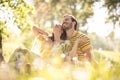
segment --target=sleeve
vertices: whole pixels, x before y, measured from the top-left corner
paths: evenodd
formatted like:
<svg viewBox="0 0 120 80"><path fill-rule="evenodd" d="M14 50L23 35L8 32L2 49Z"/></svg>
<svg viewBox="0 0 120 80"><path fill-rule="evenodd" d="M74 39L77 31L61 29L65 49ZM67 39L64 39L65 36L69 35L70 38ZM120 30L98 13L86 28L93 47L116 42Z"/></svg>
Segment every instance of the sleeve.
<svg viewBox="0 0 120 80"><path fill-rule="evenodd" d="M87 36L85 36L80 39L80 43L79 44L82 51L84 52L89 49L92 48L90 40Z"/></svg>
<svg viewBox="0 0 120 80"><path fill-rule="evenodd" d="M44 41L45 39L46 38L42 35L40 33L37 37L38 40L40 41Z"/></svg>

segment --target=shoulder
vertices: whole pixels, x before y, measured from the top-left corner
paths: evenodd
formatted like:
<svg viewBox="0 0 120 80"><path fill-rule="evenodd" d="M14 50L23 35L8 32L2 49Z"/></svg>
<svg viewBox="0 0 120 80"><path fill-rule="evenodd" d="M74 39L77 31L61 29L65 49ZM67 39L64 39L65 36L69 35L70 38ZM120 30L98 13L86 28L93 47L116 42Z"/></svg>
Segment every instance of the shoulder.
<svg viewBox="0 0 120 80"><path fill-rule="evenodd" d="M78 32L78 36L81 42L82 40L82 42L87 41L91 39L85 34L81 32Z"/></svg>
<svg viewBox="0 0 120 80"><path fill-rule="evenodd" d="M80 33L78 34L82 36L79 38L79 44L82 50L83 51L84 51L91 48L92 47L90 39L86 34Z"/></svg>

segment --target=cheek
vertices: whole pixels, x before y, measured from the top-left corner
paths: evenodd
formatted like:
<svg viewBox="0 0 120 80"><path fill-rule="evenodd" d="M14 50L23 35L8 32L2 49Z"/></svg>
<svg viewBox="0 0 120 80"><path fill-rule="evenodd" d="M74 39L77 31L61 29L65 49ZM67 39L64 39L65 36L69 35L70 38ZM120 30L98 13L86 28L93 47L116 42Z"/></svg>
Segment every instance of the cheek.
<svg viewBox="0 0 120 80"><path fill-rule="evenodd" d="M60 33L63 33L61 32L63 31L59 30Z"/></svg>
<svg viewBox="0 0 120 80"><path fill-rule="evenodd" d="M72 23L69 23L69 26L72 26Z"/></svg>
<svg viewBox="0 0 120 80"><path fill-rule="evenodd" d="M55 28L54 27L53 32L56 32L58 30Z"/></svg>

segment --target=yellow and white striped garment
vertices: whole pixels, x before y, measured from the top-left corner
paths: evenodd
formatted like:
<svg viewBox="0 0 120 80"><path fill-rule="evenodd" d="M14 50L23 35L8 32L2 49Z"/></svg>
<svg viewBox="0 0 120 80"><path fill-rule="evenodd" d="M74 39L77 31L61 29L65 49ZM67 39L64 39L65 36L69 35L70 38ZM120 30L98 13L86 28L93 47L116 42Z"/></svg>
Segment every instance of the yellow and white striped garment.
<svg viewBox="0 0 120 80"><path fill-rule="evenodd" d="M77 49L77 56L79 61L86 61L86 54L84 52L89 49L91 48L91 46L90 39L84 34L77 31L74 31L74 32L71 38L70 39L72 46L74 45L76 40L79 39L79 41Z"/></svg>

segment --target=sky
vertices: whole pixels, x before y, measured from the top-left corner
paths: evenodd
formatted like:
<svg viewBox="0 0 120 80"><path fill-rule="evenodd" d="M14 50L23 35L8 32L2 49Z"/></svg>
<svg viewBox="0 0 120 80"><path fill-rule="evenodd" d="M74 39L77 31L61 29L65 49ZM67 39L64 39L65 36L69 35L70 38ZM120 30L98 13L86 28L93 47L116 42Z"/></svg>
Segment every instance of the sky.
<svg viewBox="0 0 120 80"><path fill-rule="evenodd" d="M19 34L21 31L18 29L17 24L14 23L14 18L15 20L13 13L14 12L10 9L0 5L1 9L0 7L0 21L4 22L2 23L6 22L6 24L5 25L12 29L15 33Z"/></svg>
<svg viewBox="0 0 120 80"><path fill-rule="evenodd" d="M108 34L112 31L113 27L113 24L111 23L105 23L105 19L107 16L107 9L102 7L101 7L103 2L101 2L93 4L95 5L94 10L94 16L90 19L88 19L88 23L87 26L89 26L88 32L96 32L96 34L98 34L100 36L105 36L103 37L110 35ZM120 28L116 28L115 31L115 38L120 37Z"/></svg>

